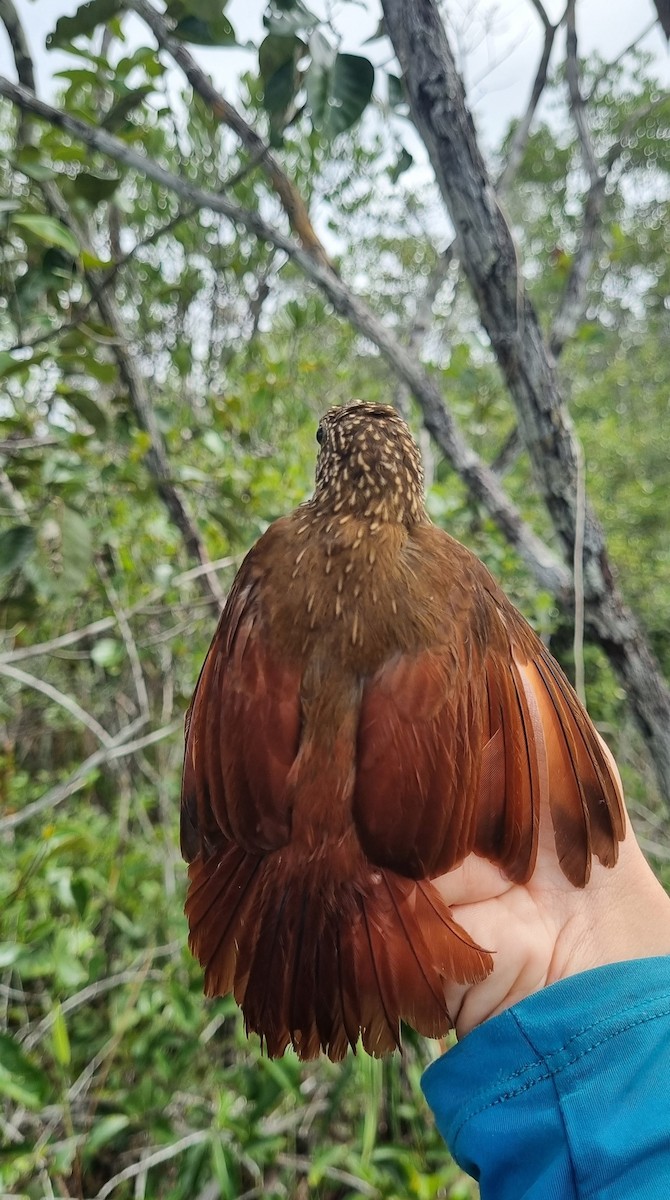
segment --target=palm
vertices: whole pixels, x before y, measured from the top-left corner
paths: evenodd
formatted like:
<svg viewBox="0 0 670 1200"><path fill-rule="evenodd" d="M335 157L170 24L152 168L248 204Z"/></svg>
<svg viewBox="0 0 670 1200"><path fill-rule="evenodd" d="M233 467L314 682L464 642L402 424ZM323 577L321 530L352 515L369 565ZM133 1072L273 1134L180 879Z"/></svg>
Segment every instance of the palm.
<svg viewBox="0 0 670 1200"><path fill-rule="evenodd" d="M467 989L457 985L448 990L447 1001L459 1038L481 1022L562 977L598 964L591 952L591 932L596 925L599 937L603 931L603 912L608 913L612 898L621 892L620 877L627 878L630 873L646 869L630 827L615 869L609 870L594 862L590 881L584 889L575 889L565 878L557 861L550 821L542 815L537 865L528 883L513 883L493 864L472 854L460 867L435 881L437 888L464 930L493 955L493 971L483 982Z"/></svg>

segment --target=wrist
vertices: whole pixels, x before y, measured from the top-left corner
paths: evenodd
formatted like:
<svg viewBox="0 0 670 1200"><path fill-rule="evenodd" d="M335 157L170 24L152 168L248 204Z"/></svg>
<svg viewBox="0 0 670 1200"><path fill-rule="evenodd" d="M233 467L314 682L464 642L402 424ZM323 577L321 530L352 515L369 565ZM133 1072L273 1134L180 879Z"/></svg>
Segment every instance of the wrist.
<svg viewBox="0 0 670 1200"><path fill-rule="evenodd" d="M585 890L562 894L561 898L562 918L546 982L552 983L583 971L611 963L670 954L670 900L648 865L631 831L621 847L619 862L614 869L606 869L595 862L590 883Z"/></svg>

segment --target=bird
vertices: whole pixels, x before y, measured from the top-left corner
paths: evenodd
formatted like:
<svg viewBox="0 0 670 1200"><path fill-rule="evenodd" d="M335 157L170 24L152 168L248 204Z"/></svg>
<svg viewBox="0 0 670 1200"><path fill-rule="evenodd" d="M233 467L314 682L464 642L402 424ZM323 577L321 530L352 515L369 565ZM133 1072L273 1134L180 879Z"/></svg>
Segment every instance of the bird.
<svg viewBox="0 0 670 1200"><path fill-rule="evenodd" d="M434 882L475 854L494 864L513 882L526 883L536 867L540 809L549 810L559 868L576 889L586 886L594 859L613 867L625 829L621 795L610 758L574 690L547 648L473 553L431 521L426 511L421 456L407 424L392 406L357 401L329 409L319 422L314 494L291 513L272 522L249 552L233 583L186 713L180 843L190 871L186 905L190 948L204 968L204 990L209 997L232 994L268 1056L279 1057L291 1046L302 1061L325 1054L334 1062L360 1047L377 1057L399 1048L402 1021L426 1037L441 1038L452 1028L444 987L481 981L493 970L493 957L459 926Z"/></svg>

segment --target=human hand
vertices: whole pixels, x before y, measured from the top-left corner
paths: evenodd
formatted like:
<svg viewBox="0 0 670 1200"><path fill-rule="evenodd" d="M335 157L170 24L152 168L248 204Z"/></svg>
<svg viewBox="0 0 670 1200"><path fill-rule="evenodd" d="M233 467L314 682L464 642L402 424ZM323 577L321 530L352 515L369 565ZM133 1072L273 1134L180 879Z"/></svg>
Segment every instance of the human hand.
<svg viewBox="0 0 670 1200"><path fill-rule="evenodd" d="M607 869L594 859L590 880L583 889L574 888L561 872L556 853L550 815L541 813L537 864L529 881L522 886L511 882L489 861L472 855L457 869L433 881L457 921L477 943L494 955L494 971L482 982L470 986L451 985L445 998L459 1039L477 1025L553 982L606 963L670 954L670 899L654 876L639 847L629 821L616 866Z"/></svg>

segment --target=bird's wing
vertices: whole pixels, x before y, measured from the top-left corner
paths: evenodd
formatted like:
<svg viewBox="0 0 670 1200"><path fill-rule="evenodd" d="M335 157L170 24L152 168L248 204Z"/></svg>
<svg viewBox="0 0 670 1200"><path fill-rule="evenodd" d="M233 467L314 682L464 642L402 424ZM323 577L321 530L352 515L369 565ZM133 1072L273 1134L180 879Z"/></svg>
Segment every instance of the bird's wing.
<svg viewBox="0 0 670 1200"><path fill-rule="evenodd" d="M617 845L625 831L620 788L593 725L565 676L537 637L481 567L482 579L472 578L477 599L443 630L436 644L417 654L402 653L389 660L364 686L359 723L354 811L359 836L370 860L417 878L445 873L474 851L499 864L510 878L522 883L532 875L537 852L540 814L543 808L551 813L558 859L568 880L581 887L589 877L592 853L608 866L616 861Z"/></svg>
<svg viewBox="0 0 670 1200"><path fill-rule="evenodd" d="M286 779L297 751L300 730L299 669L274 659L262 634L259 575L252 550L235 581L206 658L187 714L181 814L181 840L183 856L190 862L203 850L206 855L230 838L250 854L264 853L288 841L290 816L285 805Z"/></svg>

